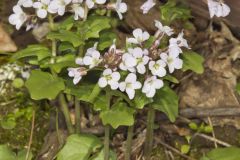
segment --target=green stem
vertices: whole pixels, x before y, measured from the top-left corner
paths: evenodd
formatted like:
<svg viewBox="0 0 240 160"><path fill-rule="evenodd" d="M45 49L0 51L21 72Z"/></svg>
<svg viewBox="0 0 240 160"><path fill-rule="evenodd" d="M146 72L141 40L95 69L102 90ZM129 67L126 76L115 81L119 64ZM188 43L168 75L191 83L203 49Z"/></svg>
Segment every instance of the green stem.
<svg viewBox="0 0 240 160"><path fill-rule="evenodd" d="M104 160L109 160L109 153L110 147L109 149L110 143L110 139L109 141L110 135L110 125L106 125L105 127L105 131L104 144Z"/></svg>
<svg viewBox="0 0 240 160"><path fill-rule="evenodd" d="M56 130L58 142L60 144L62 144L62 141L60 137L59 128L59 122L58 124L59 120L58 108L56 106Z"/></svg>
<svg viewBox="0 0 240 160"><path fill-rule="evenodd" d="M72 124L71 121L70 115L67 103L66 102L65 98L63 94L60 94L59 97L59 99L62 111L64 115L67 127L69 134L73 134L74 133L74 129Z"/></svg>
<svg viewBox="0 0 240 160"><path fill-rule="evenodd" d="M56 41L54 38L52 41L52 56L51 63L54 64L55 62L55 58L57 55L57 50ZM51 31L54 31L55 27L54 26L54 21L52 15L50 15L48 16L49 24Z"/></svg>
<svg viewBox="0 0 240 160"><path fill-rule="evenodd" d="M110 125L106 124L104 129L105 129L104 145L104 160L109 160L110 144L110 139L109 141L110 137L110 127L111 129ZM109 92L106 92L106 95L108 100L107 105L108 109L110 109L111 101L111 96ZM99 88L97 87L95 86L95 88ZM97 91L100 89L96 89Z"/></svg>
<svg viewBox="0 0 240 160"><path fill-rule="evenodd" d="M133 126L129 126L128 128L128 132L126 145L125 150L125 160L131 160L131 156L132 146L132 139L133 135L134 125Z"/></svg>
<svg viewBox="0 0 240 160"><path fill-rule="evenodd" d="M79 134L80 134L81 126L81 108L80 103L75 96L75 111L76 125L76 133Z"/></svg>
<svg viewBox="0 0 240 160"><path fill-rule="evenodd" d="M151 106L148 111L147 120L147 130L145 143L144 150L144 155L146 160L150 160L152 150L153 146L153 141L154 127L155 111Z"/></svg>
<svg viewBox="0 0 240 160"><path fill-rule="evenodd" d="M65 99L64 94L61 93L59 96L59 99L62 111L64 115L66 123L68 130L69 133L72 134L74 133L73 125L72 125L70 117L70 113ZM57 55L57 48L56 41L54 38L52 41L52 56L51 63L54 64L55 62L55 58ZM54 20L52 16L53 15L50 15L48 16L49 24L51 31L54 31L55 29ZM53 75L58 75L54 72L55 71L51 69L51 71Z"/></svg>

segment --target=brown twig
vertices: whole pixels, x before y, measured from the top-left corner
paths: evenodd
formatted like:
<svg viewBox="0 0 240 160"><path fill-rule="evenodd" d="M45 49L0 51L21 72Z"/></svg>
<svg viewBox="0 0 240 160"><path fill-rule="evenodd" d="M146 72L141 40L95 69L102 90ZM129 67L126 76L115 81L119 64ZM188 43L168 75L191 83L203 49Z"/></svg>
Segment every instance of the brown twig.
<svg viewBox="0 0 240 160"><path fill-rule="evenodd" d="M180 109L180 115L187 118L193 118L210 117L227 116L240 116L240 108L239 106L235 106L231 107L230 106L226 107L210 108L205 107L195 108L184 108Z"/></svg>
<svg viewBox="0 0 240 160"><path fill-rule="evenodd" d="M27 152L25 160L28 160L29 159L30 151L32 143L34 129L35 123L35 111L34 109L32 116L32 120L31 131L28 145Z"/></svg>
<svg viewBox="0 0 240 160"><path fill-rule="evenodd" d="M196 136L198 136L206 139L217 143L223 146L227 147L231 147L232 145L227 143L223 141L210 136L200 133L196 133L193 137L194 138Z"/></svg>
<svg viewBox="0 0 240 160"><path fill-rule="evenodd" d="M213 138L215 138L216 140L216 138L213 126L212 122L210 117L208 117L208 121L210 126L212 129L212 134ZM214 143L215 148L218 148L218 146L215 140Z"/></svg>

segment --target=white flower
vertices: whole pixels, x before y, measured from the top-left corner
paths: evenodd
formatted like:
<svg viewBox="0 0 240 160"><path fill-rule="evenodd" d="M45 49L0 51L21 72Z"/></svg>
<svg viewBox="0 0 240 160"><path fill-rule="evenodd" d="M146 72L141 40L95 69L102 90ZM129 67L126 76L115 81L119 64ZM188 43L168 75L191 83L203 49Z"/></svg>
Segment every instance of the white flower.
<svg viewBox="0 0 240 160"><path fill-rule="evenodd" d="M116 11L117 12L120 19L123 19L122 13L128 12L127 11L127 4L122 2L122 0L117 0L117 1L113 6L113 7Z"/></svg>
<svg viewBox="0 0 240 160"><path fill-rule="evenodd" d="M85 12L83 7L81 5L83 1L84 0L73 0L72 3L73 3L72 6L72 11L75 13L74 18L76 20L80 19L78 18L81 17L79 18L84 18L84 16Z"/></svg>
<svg viewBox="0 0 240 160"><path fill-rule="evenodd" d="M230 7L224 3L222 2L224 1L218 1L218 2L214 0L208 0L208 6L211 19L213 17L214 17L215 14L218 17L225 17L229 15L230 11Z"/></svg>
<svg viewBox="0 0 240 160"><path fill-rule="evenodd" d="M166 62L168 66L170 74L171 73L173 73L175 69L181 69L183 65L183 61L177 56L174 54L169 53L169 55L165 53L162 53L160 56L162 60Z"/></svg>
<svg viewBox="0 0 240 160"><path fill-rule="evenodd" d="M119 86L118 80L119 82L120 78L120 73L118 72L114 72L110 69L105 69L103 73L103 76L99 79L98 83L101 88L103 88L107 86L107 85L111 85L110 86L112 90L116 90Z"/></svg>
<svg viewBox="0 0 240 160"><path fill-rule="evenodd" d="M106 0L86 0L86 3L89 9L93 8L95 3L99 4L103 4L106 3Z"/></svg>
<svg viewBox="0 0 240 160"><path fill-rule="evenodd" d="M15 25L16 25L16 29L19 30L21 26L25 23L27 19L27 15L23 12L22 8L18 5L17 5L13 7L13 10L14 14L10 15L9 20L10 24Z"/></svg>
<svg viewBox="0 0 240 160"><path fill-rule="evenodd" d="M80 68L68 68L68 73L69 77L74 77L73 82L75 85L81 80L83 75L86 75L87 73L86 69L82 67L78 67Z"/></svg>
<svg viewBox="0 0 240 160"><path fill-rule="evenodd" d="M163 33L169 35L167 36L171 36L174 32L173 31L173 29L172 29L168 26L163 26L161 22L156 20L155 21L155 27L157 27L159 31Z"/></svg>
<svg viewBox="0 0 240 160"><path fill-rule="evenodd" d="M57 14L61 16L64 15L65 11L67 5L71 3L72 0L52 0L49 6L48 7L48 11L51 13L59 13Z"/></svg>
<svg viewBox="0 0 240 160"><path fill-rule="evenodd" d="M146 55L148 55L148 51L147 49L143 50L141 48L137 47L133 49L129 49L129 53L136 59L136 66L138 73L143 74L147 71L146 70L145 66L148 62L149 61L149 57Z"/></svg>
<svg viewBox="0 0 240 160"><path fill-rule="evenodd" d="M36 8L37 10L37 16L40 18L46 18L47 17L48 5L50 4L50 0L39 0L41 1L35 2L33 4L33 8Z"/></svg>
<svg viewBox="0 0 240 160"><path fill-rule="evenodd" d="M33 3L33 1L31 0L19 0L17 4L18 5L25 7L25 8L32 7Z"/></svg>
<svg viewBox="0 0 240 160"><path fill-rule="evenodd" d="M120 69L125 71L129 70L131 72L135 72L135 68L134 68L137 64L137 60L129 53L124 53L122 56L122 61L119 66Z"/></svg>
<svg viewBox="0 0 240 160"><path fill-rule="evenodd" d="M133 99L135 95L135 91L136 89L140 89L142 85L141 84L138 80L137 82L137 76L133 73L129 73L124 82L122 82L119 84L119 88L123 93L125 90L128 95L129 99Z"/></svg>
<svg viewBox="0 0 240 160"><path fill-rule="evenodd" d="M86 54L84 58L83 59L83 63L84 65L88 65L90 69L91 68L94 68L96 66L102 61L101 56L99 51L97 51L95 47L91 48L88 49Z"/></svg>
<svg viewBox="0 0 240 160"><path fill-rule="evenodd" d="M183 38L184 32L183 34L183 30L178 36L177 38L171 38L169 41L170 45L169 43L169 53L174 54L172 55L178 56L181 52L182 54L182 49L179 47L185 47L189 49L190 49L188 45L187 40Z"/></svg>
<svg viewBox="0 0 240 160"><path fill-rule="evenodd" d="M142 12L143 10L143 14L147 14L151 8L155 6L157 4L153 1L155 0L147 0L141 7Z"/></svg>
<svg viewBox="0 0 240 160"><path fill-rule="evenodd" d="M127 42L135 44L140 44L145 41L149 39L150 37L149 33L145 31L143 33L142 29L138 28L134 30L133 33L134 38L129 38L128 37Z"/></svg>
<svg viewBox="0 0 240 160"><path fill-rule="evenodd" d="M166 64L163 60L160 60L156 61L150 61L149 64L149 68L151 71L151 72L154 76L163 77L166 75L166 71L165 66L166 68Z"/></svg>
<svg viewBox="0 0 240 160"><path fill-rule="evenodd" d="M150 98L154 97L155 93L156 93L156 89L159 89L163 87L164 85L163 81L159 79L158 80L156 76L152 76L145 80L142 90L143 94L144 92L148 98Z"/></svg>

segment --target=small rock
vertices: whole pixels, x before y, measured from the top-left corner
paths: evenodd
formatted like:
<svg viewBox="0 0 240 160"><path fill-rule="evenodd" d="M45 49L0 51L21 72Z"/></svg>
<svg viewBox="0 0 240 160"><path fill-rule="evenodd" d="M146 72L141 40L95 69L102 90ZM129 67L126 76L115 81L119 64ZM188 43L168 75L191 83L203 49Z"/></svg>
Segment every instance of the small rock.
<svg viewBox="0 0 240 160"><path fill-rule="evenodd" d="M0 24L0 53L3 52L3 53L6 52L13 52L17 51L17 47L13 41L10 37L8 33L4 30L2 26Z"/></svg>

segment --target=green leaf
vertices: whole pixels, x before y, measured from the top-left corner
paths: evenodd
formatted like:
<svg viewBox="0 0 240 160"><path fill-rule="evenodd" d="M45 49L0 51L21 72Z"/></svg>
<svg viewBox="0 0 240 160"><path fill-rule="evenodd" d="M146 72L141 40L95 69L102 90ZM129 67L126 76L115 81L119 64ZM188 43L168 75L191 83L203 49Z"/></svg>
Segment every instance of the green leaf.
<svg viewBox="0 0 240 160"><path fill-rule="evenodd" d="M196 123L192 122L191 121L188 125L191 129L196 131L197 129L198 131L198 125Z"/></svg>
<svg viewBox="0 0 240 160"><path fill-rule="evenodd" d="M187 20L187 19L191 18L191 11L190 9L183 6L180 6L176 4L176 0L167 0L169 1L165 4L161 6L160 7L161 14L161 18L165 23L169 24L173 22L175 20L179 19L183 20Z"/></svg>
<svg viewBox="0 0 240 160"><path fill-rule="evenodd" d="M97 96L100 94L101 90L98 85L99 84L94 84L82 83L79 85L75 85L71 82L73 81L67 81L66 86L66 88L64 92L68 94L70 94L76 96L78 99L79 100L86 102L93 103Z"/></svg>
<svg viewBox="0 0 240 160"><path fill-rule="evenodd" d="M88 96L89 102L93 102L97 97L100 93L101 92L101 88L99 87L98 82L94 87L89 97Z"/></svg>
<svg viewBox="0 0 240 160"><path fill-rule="evenodd" d="M126 101L130 106L134 107L134 103L128 98L128 96L121 92L117 90L106 90L106 92L111 92L109 93L113 96L120 97Z"/></svg>
<svg viewBox="0 0 240 160"><path fill-rule="evenodd" d="M12 85L16 88L20 88L24 86L24 82L21 78L17 78L13 80Z"/></svg>
<svg viewBox="0 0 240 160"><path fill-rule="evenodd" d="M173 83L178 84L179 83L178 79L171 75L165 75L167 76L163 77L163 79L167 80Z"/></svg>
<svg viewBox="0 0 240 160"><path fill-rule="evenodd" d="M194 52L190 51L189 52L185 52L182 54L183 62L183 66L182 70L184 71L191 70L197 73L198 74L202 74L204 72L203 61L204 63L204 58L200 55Z"/></svg>
<svg viewBox="0 0 240 160"><path fill-rule="evenodd" d="M18 152L17 156L17 160L26 160L27 151L28 150L24 149L22 150L19 152ZM32 160L33 159L33 155L32 152L30 152L27 160Z"/></svg>
<svg viewBox="0 0 240 160"><path fill-rule="evenodd" d="M71 16L69 17L62 22L58 25L58 30L70 30L73 26L75 21L73 17L74 16Z"/></svg>
<svg viewBox="0 0 240 160"><path fill-rule="evenodd" d="M209 158L211 160L240 160L240 148L234 147L230 147L228 148L218 148L213 150L208 153L207 154L205 158Z"/></svg>
<svg viewBox="0 0 240 160"><path fill-rule="evenodd" d="M117 128L120 126L132 126L134 122L134 109L127 107L127 104L123 102L116 102L118 103L114 104L110 110L103 111L100 113L100 117L102 120L104 125L110 124L112 127L116 129Z"/></svg>
<svg viewBox="0 0 240 160"><path fill-rule="evenodd" d="M203 157L199 160L210 160L210 159L204 156L205 157Z"/></svg>
<svg viewBox="0 0 240 160"><path fill-rule="evenodd" d="M239 82L236 86L236 90L239 95L240 95L240 84Z"/></svg>
<svg viewBox="0 0 240 160"><path fill-rule="evenodd" d="M68 136L66 143L62 149L58 154L57 156L57 160L85 160L89 159L90 155L97 149L102 145L101 141L96 137L92 135L86 134L75 135Z"/></svg>
<svg viewBox="0 0 240 160"><path fill-rule="evenodd" d="M35 70L33 71L32 71L30 76L28 80L26 82L26 84L25 84L30 93L32 99L37 100L45 99L49 99L51 100L56 98L60 91L64 90L65 87L64 82L62 79L54 76L49 73L40 71L39 70Z"/></svg>
<svg viewBox="0 0 240 160"><path fill-rule="evenodd" d="M38 61L40 61L46 58L51 56L51 52L50 51L47 47L40 45L29 45L27 48L15 53L12 57L13 60L17 60L22 58L31 57L37 57Z"/></svg>
<svg viewBox="0 0 240 160"><path fill-rule="evenodd" d="M186 154L190 151L190 146L188 145L182 145L181 148L181 153Z"/></svg>
<svg viewBox="0 0 240 160"><path fill-rule="evenodd" d="M109 98L109 97L102 93L101 95L100 93L100 95L96 97L95 101L93 102L94 110L97 111L103 111L108 109L108 103L110 99Z"/></svg>
<svg viewBox="0 0 240 160"><path fill-rule="evenodd" d="M90 38L99 38L99 33L105 29L108 29L112 26L110 25L111 19L109 17L101 16L91 16L93 17L89 17L87 21L84 23L84 27L83 27L85 31L85 39L88 40Z"/></svg>
<svg viewBox="0 0 240 160"><path fill-rule="evenodd" d="M70 52L71 53L75 53L76 51L76 50L71 43L67 42L61 42L63 43L59 44L58 50L61 52L65 52L69 53Z"/></svg>
<svg viewBox="0 0 240 160"><path fill-rule="evenodd" d="M104 150L100 150L102 151L96 155L95 155L88 160L104 160ZM109 160L117 160L117 156L116 153L111 150L110 151Z"/></svg>
<svg viewBox="0 0 240 160"><path fill-rule="evenodd" d="M163 112L167 115L171 122L173 122L175 121L177 116L178 116L178 97L174 91L170 88L167 86L165 86L159 90L158 89L154 98L154 101L152 106L156 109Z"/></svg>
<svg viewBox="0 0 240 160"><path fill-rule="evenodd" d="M153 44L156 38L154 36L150 36L150 37L144 44L144 48L150 48Z"/></svg>
<svg viewBox="0 0 240 160"><path fill-rule="evenodd" d="M16 156L14 152L12 152L10 148L6 145L0 145L0 160L16 160Z"/></svg>
<svg viewBox="0 0 240 160"><path fill-rule="evenodd" d="M70 31L64 30L62 30L58 32L50 32L47 37L47 38L53 40L51 39L56 39L61 41L64 42L71 42L69 43L73 44L74 47L77 47L83 44L83 42L78 34Z"/></svg>
<svg viewBox="0 0 240 160"><path fill-rule="evenodd" d="M16 118L13 116L8 116L4 117L1 121L1 125L3 129L8 129L9 130L15 128L16 124Z"/></svg>
<svg viewBox="0 0 240 160"><path fill-rule="evenodd" d="M50 64L44 67L51 67L56 73L60 73L63 68L70 67L74 67L76 66L75 61L75 56L72 54L68 54L63 56L59 56L56 58L56 62L54 64Z"/></svg>
<svg viewBox="0 0 240 160"><path fill-rule="evenodd" d="M116 34L114 32L110 31L104 31L100 32L99 44L98 45L98 50L102 51L103 50L109 47L113 44L113 40L117 38Z"/></svg>
<svg viewBox="0 0 240 160"><path fill-rule="evenodd" d="M213 131L213 127L209 126L205 126L204 128L204 132L207 133L212 133Z"/></svg>
<svg viewBox="0 0 240 160"><path fill-rule="evenodd" d="M139 109L143 109L144 106L148 104L153 102L153 99L145 97L147 96L139 90L137 90L136 93L136 95L133 101L134 101L135 107Z"/></svg>

